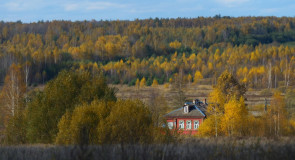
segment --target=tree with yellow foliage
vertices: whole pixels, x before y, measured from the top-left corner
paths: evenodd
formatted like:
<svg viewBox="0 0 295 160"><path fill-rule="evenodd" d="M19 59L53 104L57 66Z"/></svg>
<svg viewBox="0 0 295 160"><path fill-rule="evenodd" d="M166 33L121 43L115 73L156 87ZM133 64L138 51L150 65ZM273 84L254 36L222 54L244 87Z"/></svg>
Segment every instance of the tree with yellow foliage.
<svg viewBox="0 0 295 160"><path fill-rule="evenodd" d="M187 78L189 85L190 85L192 81L192 77L191 74L188 74Z"/></svg>
<svg viewBox="0 0 295 160"><path fill-rule="evenodd" d="M158 81L155 79L153 79L152 87L154 87L158 86Z"/></svg>
<svg viewBox="0 0 295 160"><path fill-rule="evenodd" d="M146 86L146 81L145 77L143 77L140 82L140 87L142 87Z"/></svg>
<svg viewBox="0 0 295 160"><path fill-rule="evenodd" d="M98 129L100 143L137 143L150 142L152 139L152 119L151 114L147 107L143 103L139 101L125 100L127 101L119 100L112 108L110 115L106 118L104 122L99 124Z"/></svg>
<svg viewBox="0 0 295 160"><path fill-rule="evenodd" d="M288 123L287 118L286 110L285 105L285 101L282 95L281 96L281 92L275 92L272 98L271 104L269 108L267 108L267 117L269 132L268 134L271 135L277 136L281 136L286 134L287 124Z"/></svg>
<svg viewBox="0 0 295 160"><path fill-rule="evenodd" d="M220 89L216 88L214 88L214 89L209 95L209 99L210 103L207 109L207 117L203 124L201 125L199 130L201 135L204 136L213 136L217 137L217 136L222 134L221 129L221 118L224 112L224 108L225 98L224 94L222 93Z"/></svg>
<svg viewBox="0 0 295 160"><path fill-rule="evenodd" d="M203 76L201 72L200 71L196 71L194 75L194 84L198 84L196 83L201 79L203 79Z"/></svg>
<svg viewBox="0 0 295 160"><path fill-rule="evenodd" d="M174 42L170 42L169 46L172 48L177 49L179 49L181 47L181 43L179 41L175 40Z"/></svg>
<svg viewBox="0 0 295 160"><path fill-rule="evenodd" d="M140 85L140 81L137 77L135 85L137 88L138 89Z"/></svg>
<svg viewBox="0 0 295 160"><path fill-rule="evenodd" d="M24 77L22 73L22 69L20 65L14 64L12 64L5 78L4 85L1 91L1 96L2 102L0 103L4 104L5 108L5 112L12 116L14 116L15 112L18 111L20 106L23 99L22 99L24 95L26 90L26 86L24 82Z"/></svg>
<svg viewBox="0 0 295 160"><path fill-rule="evenodd" d="M63 115L58 124L58 127L59 131L56 138L55 143L60 144L97 144L99 140L98 139L98 135L97 126L99 125L100 121L104 120L109 114L111 109L106 107L108 106L110 107L114 105L114 102L93 101L91 104L86 104L76 107L72 113L71 112L67 112Z"/></svg>
<svg viewBox="0 0 295 160"><path fill-rule="evenodd" d="M207 117L199 128L199 132L200 136L205 137L211 137L215 136L216 137L220 135L221 134L220 123L216 123L221 121L221 117L222 116L218 115L212 114L214 115L208 116L208 119Z"/></svg>
<svg viewBox="0 0 295 160"><path fill-rule="evenodd" d="M241 125L245 122L241 122L241 118L246 120L247 111L244 102L244 95L247 89L243 85L239 84L237 79L233 75L226 71L218 78L217 86L214 86L213 91L209 94L209 98L210 104L207 109L207 117L204 121L200 128L200 134L203 136L208 136L229 135L235 135L244 133L245 125ZM236 122L242 126L242 128L238 128L241 126L235 126ZM235 122L230 122L233 117Z"/></svg>
<svg viewBox="0 0 295 160"><path fill-rule="evenodd" d="M237 100L236 97L232 97L229 101L229 102L224 105L224 113L221 119L221 125L224 135L229 136L240 136L245 135L247 120L248 113L245 105L243 97L240 98L240 100Z"/></svg>
<svg viewBox="0 0 295 160"><path fill-rule="evenodd" d="M84 104L75 108L72 113L66 112L60 120L58 124L58 129L59 131L56 138L55 143L60 144L78 144L82 145L86 144L97 144L138 143L145 143L153 141L153 137L154 131L152 115L148 108L141 101L135 100L119 100L115 102L99 101L95 100L90 104Z"/></svg>
<svg viewBox="0 0 295 160"><path fill-rule="evenodd" d="M5 143L25 143L25 137L26 139L25 132L26 128L25 127L25 118L23 114L25 107L24 102L26 87L21 65L12 64L9 69L8 73L6 75L3 87L0 94L0 119L1 125L0 123L1 129L5 126Z"/></svg>

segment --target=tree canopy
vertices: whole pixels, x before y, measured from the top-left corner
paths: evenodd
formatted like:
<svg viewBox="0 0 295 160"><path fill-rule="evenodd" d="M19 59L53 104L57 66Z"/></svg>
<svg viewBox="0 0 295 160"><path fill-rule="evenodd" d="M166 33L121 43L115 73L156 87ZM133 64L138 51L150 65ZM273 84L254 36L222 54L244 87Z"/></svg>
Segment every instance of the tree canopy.
<svg viewBox="0 0 295 160"><path fill-rule="evenodd" d="M58 131L57 125L63 115L67 112L72 112L76 106L86 103L86 104L90 104L94 100L100 99L108 101L116 101L115 93L114 89L108 87L103 77L96 76L92 75L88 72L73 72L63 71L53 80L48 83L45 87L43 92L39 92L32 100L28 107L27 111L28 121L28 139L32 142L41 142L46 143L53 142Z"/></svg>

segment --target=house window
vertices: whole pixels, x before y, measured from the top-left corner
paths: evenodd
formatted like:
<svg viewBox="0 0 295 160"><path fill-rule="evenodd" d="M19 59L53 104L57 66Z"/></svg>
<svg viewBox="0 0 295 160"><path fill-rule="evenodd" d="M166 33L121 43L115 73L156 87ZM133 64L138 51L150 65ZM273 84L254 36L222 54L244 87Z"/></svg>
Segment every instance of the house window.
<svg viewBox="0 0 295 160"><path fill-rule="evenodd" d="M173 122L168 122L168 127L169 129L173 129Z"/></svg>
<svg viewBox="0 0 295 160"><path fill-rule="evenodd" d="M186 123L186 129L191 129L191 120L187 120Z"/></svg>
<svg viewBox="0 0 295 160"><path fill-rule="evenodd" d="M199 120L195 120L194 123L194 128L196 131L199 127Z"/></svg>
<svg viewBox="0 0 295 160"><path fill-rule="evenodd" d="M181 120L179 122L179 129L184 129L184 122L185 121Z"/></svg>

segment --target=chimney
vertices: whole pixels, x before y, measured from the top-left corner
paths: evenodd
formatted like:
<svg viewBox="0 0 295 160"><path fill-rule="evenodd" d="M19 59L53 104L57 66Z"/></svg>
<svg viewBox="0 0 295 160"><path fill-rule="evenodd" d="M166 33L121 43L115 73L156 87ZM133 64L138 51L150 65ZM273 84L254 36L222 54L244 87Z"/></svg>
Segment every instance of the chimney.
<svg viewBox="0 0 295 160"><path fill-rule="evenodd" d="M193 99L193 104L198 105L200 104L200 100L199 99L195 99L194 101Z"/></svg>

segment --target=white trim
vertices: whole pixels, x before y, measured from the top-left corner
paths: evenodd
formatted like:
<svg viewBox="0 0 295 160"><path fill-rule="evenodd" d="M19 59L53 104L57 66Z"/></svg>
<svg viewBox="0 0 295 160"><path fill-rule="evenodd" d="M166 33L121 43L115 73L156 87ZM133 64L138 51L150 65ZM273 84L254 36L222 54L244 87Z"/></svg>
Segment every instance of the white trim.
<svg viewBox="0 0 295 160"><path fill-rule="evenodd" d="M184 129L184 120L179 120L179 129Z"/></svg>
<svg viewBox="0 0 295 160"><path fill-rule="evenodd" d="M188 130L192 129L192 121L190 120L186 120L186 129L190 129ZM189 123L191 124L188 124Z"/></svg>
<svg viewBox="0 0 295 160"><path fill-rule="evenodd" d="M198 130L200 123L200 121L198 120L194 120L194 130Z"/></svg>

